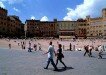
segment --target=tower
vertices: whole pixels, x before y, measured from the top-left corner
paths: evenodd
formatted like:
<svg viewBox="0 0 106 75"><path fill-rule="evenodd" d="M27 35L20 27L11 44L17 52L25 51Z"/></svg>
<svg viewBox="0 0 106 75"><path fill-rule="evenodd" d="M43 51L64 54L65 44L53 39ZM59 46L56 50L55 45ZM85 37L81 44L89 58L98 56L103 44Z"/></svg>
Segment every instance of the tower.
<svg viewBox="0 0 106 75"><path fill-rule="evenodd" d="M106 8L102 9L102 17L103 19L106 18Z"/></svg>
<svg viewBox="0 0 106 75"><path fill-rule="evenodd" d="M89 21L90 21L90 15L88 15L87 17L86 15L86 20Z"/></svg>

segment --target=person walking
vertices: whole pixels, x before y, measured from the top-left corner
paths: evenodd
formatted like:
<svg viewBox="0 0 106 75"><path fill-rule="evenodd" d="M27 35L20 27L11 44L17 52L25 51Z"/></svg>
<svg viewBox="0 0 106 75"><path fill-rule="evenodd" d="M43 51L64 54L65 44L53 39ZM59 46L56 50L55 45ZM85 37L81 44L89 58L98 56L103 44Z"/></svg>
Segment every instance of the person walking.
<svg viewBox="0 0 106 75"><path fill-rule="evenodd" d="M9 42L9 49L11 49L11 44Z"/></svg>
<svg viewBox="0 0 106 75"><path fill-rule="evenodd" d="M35 43L34 46L33 45L35 52L37 49L37 45Z"/></svg>
<svg viewBox="0 0 106 75"><path fill-rule="evenodd" d="M92 57L92 50L95 48L93 46L89 46L89 56Z"/></svg>
<svg viewBox="0 0 106 75"><path fill-rule="evenodd" d="M58 71L58 69L55 64L53 60L53 54L55 53L56 54L53 47L52 42L49 43L48 51L45 53L43 54L48 54L48 59L46 67L44 67L44 69L48 69L48 67L51 61L52 66L54 67L54 71Z"/></svg>
<svg viewBox="0 0 106 75"><path fill-rule="evenodd" d="M23 43L21 41L21 47L23 51Z"/></svg>
<svg viewBox="0 0 106 75"><path fill-rule="evenodd" d="M103 54L102 46L100 44L98 47L98 59L100 59L101 58L102 60L102 52Z"/></svg>
<svg viewBox="0 0 106 75"><path fill-rule="evenodd" d="M28 52L32 52L31 44L29 40L29 43Z"/></svg>
<svg viewBox="0 0 106 75"><path fill-rule="evenodd" d="M63 57L64 59L64 56L62 52L62 45L60 44L58 45L59 49L58 48L57 52L56 56L57 54L56 65L57 66L59 60L64 66L64 68L65 70L67 66L66 66L62 60Z"/></svg>
<svg viewBox="0 0 106 75"><path fill-rule="evenodd" d="M25 49L25 42L23 40L23 49Z"/></svg>
<svg viewBox="0 0 106 75"><path fill-rule="evenodd" d="M84 47L85 50L84 57L87 53L90 58L89 51L89 45L85 46Z"/></svg>
<svg viewBox="0 0 106 75"><path fill-rule="evenodd" d="M39 47L39 51L41 51L41 45L42 44L38 43Z"/></svg>
<svg viewBox="0 0 106 75"><path fill-rule="evenodd" d="M69 47L70 51L72 51L72 46L71 42Z"/></svg>

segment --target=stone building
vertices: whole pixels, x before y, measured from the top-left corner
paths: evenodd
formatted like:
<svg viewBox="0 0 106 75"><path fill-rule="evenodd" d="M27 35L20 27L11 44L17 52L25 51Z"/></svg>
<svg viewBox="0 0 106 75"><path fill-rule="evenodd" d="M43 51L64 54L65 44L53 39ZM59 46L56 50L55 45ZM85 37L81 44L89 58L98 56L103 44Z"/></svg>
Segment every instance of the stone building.
<svg viewBox="0 0 106 75"><path fill-rule="evenodd" d="M44 22L40 22L39 26L40 24L39 30L41 35L39 36L46 37L55 37L57 34L56 23L53 21L46 21Z"/></svg>
<svg viewBox="0 0 106 75"><path fill-rule="evenodd" d="M77 26L75 30L75 36L78 38L87 38L87 30L89 30L89 24L87 24L87 20L81 19L79 19L75 22L77 22Z"/></svg>
<svg viewBox="0 0 106 75"><path fill-rule="evenodd" d="M89 25L89 28L87 33L87 37L90 38L105 38L106 36L106 9L102 9L102 17L92 18L89 16L86 17L86 19Z"/></svg>
<svg viewBox="0 0 106 75"><path fill-rule="evenodd" d="M105 7L102 11L102 15L103 21L102 19L103 23L103 27L104 33L103 34L104 36L102 37L106 39L106 9Z"/></svg>
<svg viewBox="0 0 106 75"><path fill-rule="evenodd" d="M25 24L27 25L27 36L30 37L55 37L57 34L57 25L56 27L57 23L58 22L51 21L47 21L33 20L26 20Z"/></svg>
<svg viewBox="0 0 106 75"><path fill-rule="evenodd" d="M7 12L8 14L7 10L0 7L0 35L6 35L7 33L6 34L7 30Z"/></svg>
<svg viewBox="0 0 106 75"><path fill-rule="evenodd" d="M58 21L59 29L59 38L74 38L75 36L75 30L77 26L77 22L75 21Z"/></svg>
<svg viewBox="0 0 106 75"><path fill-rule="evenodd" d="M27 24L26 28L27 26L26 34L27 32L27 37L32 37L39 36L39 24L40 20L26 20L25 23L26 26Z"/></svg>
<svg viewBox="0 0 106 75"><path fill-rule="evenodd" d="M6 9L0 7L0 16L7 16L8 12Z"/></svg>
<svg viewBox="0 0 106 75"><path fill-rule="evenodd" d="M23 30L21 24L22 26L22 23L18 16L13 15L9 16L8 15L8 11L6 9L0 8L0 36L9 37L19 37L23 35L23 31L21 30Z"/></svg>
<svg viewBox="0 0 106 75"><path fill-rule="evenodd" d="M10 16L8 16L7 22L8 24L7 29L8 35L11 35L11 37L17 36L16 37L22 36L20 35L23 33L21 28L22 26L21 27L22 23L18 16L12 15Z"/></svg>
<svg viewBox="0 0 106 75"><path fill-rule="evenodd" d="M100 17L94 18L89 17L91 16L86 16L86 18L84 19L79 19L76 21L57 21L57 19L54 19L54 21L48 21L32 20L27 20L25 21L25 25L23 24L19 18L19 17L14 15L8 16L8 12L7 10L0 7L0 37L1 35L7 37L7 36L12 37L16 37L25 36L25 32L24 27L28 28L27 29L26 31L27 37L58 37L59 35L59 38L106 38L106 8L102 9L102 16Z"/></svg>

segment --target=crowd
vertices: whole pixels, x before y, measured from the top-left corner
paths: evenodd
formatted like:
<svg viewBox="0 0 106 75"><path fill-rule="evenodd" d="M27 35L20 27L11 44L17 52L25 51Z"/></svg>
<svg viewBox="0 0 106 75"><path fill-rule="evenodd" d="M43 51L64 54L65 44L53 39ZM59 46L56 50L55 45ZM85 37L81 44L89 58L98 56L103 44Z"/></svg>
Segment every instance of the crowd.
<svg viewBox="0 0 106 75"><path fill-rule="evenodd" d="M86 40L78 40L80 39L76 40L67 40L51 39L44 39L38 40L40 39L36 40L34 39L24 40L24 39L20 41L19 39L15 40L14 39L14 43L10 41L12 40L11 39L7 39L9 40L5 39L8 41L8 46L10 50L12 48L12 44L13 45L17 43L17 46L21 47L22 50L27 50L28 52L37 51L37 50L42 51L42 50L47 51L47 52L43 54L48 54L48 59L46 67L44 67L44 69L48 69L48 67L50 63L50 61L53 66L55 71L56 71L58 70L57 65L59 60L64 66L64 69L68 68L67 67L62 60L63 57L64 59L64 53L63 55L62 50L66 50L73 51L77 50L82 51L82 50L85 51L83 56L88 55L89 57L93 57L92 52L93 51L98 51L98 58L101 58L102 60L103 55L102 57L102 53L105 51L105 47L104 46L106 45L104 45L106 41L104 40L96 39L98 40L88 40L90 39ZM56 64L54 63L53 58L53 52L57 58L56 60ZM55 45L52 45L52 41L54 44ZM47 49L48 44L49 42L49 46ZM67 46L67 50L66 48ZM82 48L79 48L80 47Z"/></svg>
<svg viewBox="0 0 106 75"><path fill-rule="evenodd" d="M85 49L84 57L86 54L90 57L92 57L92 50L94 50L94 48L93 46L86 45L85 47L84 45L84 51ZM104 50L105 52L104 45L103 46L101 45L97 45L99 46L95 48L96 51L98 51L98 58L102 58L102 54Z"/></svg>
<svg viewBox="0 0 106 75"><path fill-rule="evenodd" d="M88 40L90 39L86 40L78 40L80 39L76 40L67 41L63 40L57 40L51 39L47 40L47 38L45 41L45 38L43 42L43 40L40 42L36 40L32 39L28 39L30 40L25 41L27 40L22 40L20 41L16 40L13 42L17 42L18 46L20 46L23 51L25 49L29 51L27 52L30 52L40 50L41 51L46 49L47 52L47 47L48 45L47 44L51 41L55 42L54 43L54 47L57 48L55 50L59 49L58 48L58 44L60 43L61 44L61 48L64 50L68 50L72 51L76 50L80 51L84 50L85 51L84 56L87 54L89 57L92 57L92 51L98 51L98 54L99 58L102 58L102 54L104 50L105 52L104 44L106 43L102 41L104 40L98 40L100 41L96 40ZM12 47L13 43L10 43L11 39L8 40L9 44L8 45L10 50ZM81 42L85 41L84 42L84 43ZM87 40L87 44L86 42Z"/></svg>
<svg viewBox="0 0 106 75"><path fill-rule="evenodd" d="M48 59L46 67L44 67L44 69L48 69L48 67L51 61L52 66L53 64L54 70L54 71L58 71L57 65L59 60L64 66L64 69L68 68L67 67L63 61L62 62L62 58L64 58L64 56L62 52L62 45L57 42L58 46L58 49L55 53L54 47L52 44L52 42L50 42L48 49L49 50L45 53L43 54L47 54L48 52ZM84 57L87 53L89 57L92 57L92 50L95 48L93 46L86 45L85 44L84 49L85 50ZM98 54L98 58L101 58L102 60L102 53L104 50L103 51L104 47L103 49L104 46L100 45L97 47ZM53 58L53 54L54 52L56 57L57 57L56 62L56 64L54 63ZM71 46L72 46L70 42L70 49L71 51Z"/></svg>

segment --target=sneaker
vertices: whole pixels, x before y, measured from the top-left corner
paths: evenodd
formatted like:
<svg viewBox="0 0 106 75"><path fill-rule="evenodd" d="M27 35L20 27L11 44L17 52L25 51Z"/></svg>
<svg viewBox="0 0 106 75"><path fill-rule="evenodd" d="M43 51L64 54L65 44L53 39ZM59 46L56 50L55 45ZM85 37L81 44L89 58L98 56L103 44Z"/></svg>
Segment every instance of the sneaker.
<svg viewBox="0 0 106 75"><path fill-rule="evenodd" d="M45 67L44 67L44 69L49 69Z"/></svg>

